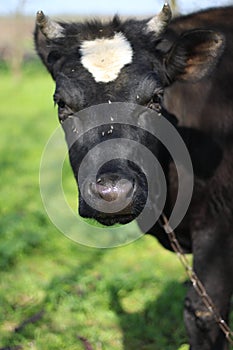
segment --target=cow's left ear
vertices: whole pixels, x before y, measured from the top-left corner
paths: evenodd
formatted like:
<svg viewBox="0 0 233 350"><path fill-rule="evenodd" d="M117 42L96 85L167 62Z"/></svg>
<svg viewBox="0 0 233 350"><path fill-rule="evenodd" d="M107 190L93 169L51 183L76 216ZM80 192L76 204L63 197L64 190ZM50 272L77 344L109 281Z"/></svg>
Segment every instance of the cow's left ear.
<svg viewBox="0 0 233 350"><path fill-rule="evenodd" d="M57 62L61 59L62 55L59 43L65 35L64 34L65 30L62 25L52 20L41 11L37 12L36 26L34 36L35 43L36 49L42 61L50 73L54 78L55 67Z"/></svg>
<svg viewBox="0 0 233 350"><path fill-rule="evenodd" d="M214 31L208 30L194 30L192 31L186 32L180 36L170 50L165 59L166 74L170 83L174 82L175 80L184 81L195 82L207 75L214 69L223 52L225 44L225 39L223 35Z"/></svg>

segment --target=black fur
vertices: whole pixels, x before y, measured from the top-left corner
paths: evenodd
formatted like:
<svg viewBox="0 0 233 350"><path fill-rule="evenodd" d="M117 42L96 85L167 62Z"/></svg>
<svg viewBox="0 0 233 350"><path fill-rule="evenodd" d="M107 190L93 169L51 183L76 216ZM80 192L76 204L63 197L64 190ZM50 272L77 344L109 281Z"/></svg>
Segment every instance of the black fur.
<svg viewBox="0 0 233 350"><path fill-rule="evenodd" d="M177 237L184 251L193 253L195 271L205 286L224 319L229 321L230 302L233 289L233 235L232 231L233 217L233 157L233 97L232 93L233 79L233 7L208 10L174 19L160 38L146 31L147 20L131 20L122 21L117 17L107 23L96 21L85 23L59 23L65 28L65 37L54 40L47 40L37 27L35 31L35 43L39 55L56 82L55 101L58 105L59 118L61 123L70 115L92 105L110 101L139 103L143 105L154 104L164 93L163 104L163 111L166 118L177 122L177 129L189 149L194 168L195 183L192 201L185 217L177 229ZM122 32L130 43L134 51L133 62L122 69L117 79L106 84L95 82L91 74L81 65L79 49L83 40L92 40L96 38L112 38L115 32ZM185 303L185 321L192 350L227 350L228 346L224 335L192 288L190 288ZM91 209L80 196L80 211L83 216L94 218L107 225L111 225L117 222L125 223L135 218L144 207L148 188L144 174L132 163L118 160L110 163L103 171L117 173L137 183L137 191L133 199L132 216L119 215L105 216ZM172 161L166 151L155 138L141 130L117 125L114 137L126 137L140 142L152 151L160 161L164 170L168 186L168 193L164 212L169 216L175 203L177 191L177 175ZM70 161L76 178L80 162L92 146L113 135L101 136L105 128L90 131L70 149ZM168 249L173 250L164 231L157 224L148 232L153 235ZM159 179L155 177L155 185L159 185Z"/></svg>

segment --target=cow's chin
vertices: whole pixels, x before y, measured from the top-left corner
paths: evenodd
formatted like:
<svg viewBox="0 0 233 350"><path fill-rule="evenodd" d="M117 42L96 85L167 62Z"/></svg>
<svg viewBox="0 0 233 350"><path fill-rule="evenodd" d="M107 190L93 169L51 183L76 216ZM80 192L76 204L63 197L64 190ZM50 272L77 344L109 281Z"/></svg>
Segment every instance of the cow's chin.
<svg viewBox="0 0 233 350"><path fill-rule="evenodd" d="M129 223L133 221L133 220L137 217L131 214L127 215L121 215L112 217L110 216L98 216L95 218L93 218L101 224L105 226L112 226L118 224L124 225Z"/></svg>
<svg viewBox="0 0 233 350"><path fill-rule="evenodd" d="M110 214L99 212L94 210L90 210L90 206L89 208L88 206L82 207L83 206L79 207L79 214L82 218L93 221L93 220L105 226L112 226L118 224L124 225L129 223L136 219L138 215L134 212L128 213L120 213Z"/></svg>
<svg viewBox="0 0 233 350"><path fill-rule="evenodd" d="M137 218L137 215L133 213L123 214L120 213L113 215L103 213L94 211L95 212L83 212L79 207L79 215L86 220L96 221L98 223L105 226L111 226L119 224L123 225L127 224L131 222Z"/></svg>

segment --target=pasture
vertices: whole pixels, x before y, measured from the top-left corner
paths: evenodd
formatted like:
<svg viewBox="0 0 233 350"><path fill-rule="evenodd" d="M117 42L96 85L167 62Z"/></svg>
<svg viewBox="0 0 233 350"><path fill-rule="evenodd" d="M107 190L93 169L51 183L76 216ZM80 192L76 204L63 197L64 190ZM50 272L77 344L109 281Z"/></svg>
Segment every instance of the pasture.
<svg viewBox="0 0 233 350"><path fill-rule="evenodd" d="M185 330L183 324L183 304L186 291L186 275L175 255L166 251L149 235L125 247L105 250L88 248L70 241L55 228L47 216L41 200L38 180L40 160L46 142L58 124L52 100L53 86L50 76L40 67L28 67L24 68L22 77L15 81L7 70L0 70L0 103L1 136L0 181L1 185L0 206L0 266L1 270L0 287L0 349L86 350L90 349L99 350L187 350ZM64 185L66 194L72 203L76 203L76 186L67 161L64 167Z"/></svg>

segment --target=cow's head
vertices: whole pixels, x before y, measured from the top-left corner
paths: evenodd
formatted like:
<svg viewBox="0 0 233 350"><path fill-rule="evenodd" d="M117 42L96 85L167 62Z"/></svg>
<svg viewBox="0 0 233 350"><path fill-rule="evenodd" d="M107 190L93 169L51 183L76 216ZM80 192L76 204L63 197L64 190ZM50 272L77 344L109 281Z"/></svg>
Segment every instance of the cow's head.
<svg viewBox="0 0 233 350"><path fill-rule="evenodd" d="M180 36L170 40L170 36L165 34L171 17L171 11L169 5L165 4L161 12L153 18L146 20L127 20L123 22L117 17L108 23L97 21L85 23L59 23L53 21L42 13L38 11L35 35L36 48L43 62L57 84L53 99L58 106L58 114L61 124L65 125L67 119L73 120L68 123L68 129L76 131L75 122L70 116L80 117L78 112L91 106L105 103L124 102L146 106L152 109L160 109L164 89L175 81L194 82L202 78L212 70L221 54L223 47L224 39L221 34L208 30L195 30L184 33ZM95 179L87 174L83 187L84 191L79 193L79 211L82 216L94 218L107 225L130 222L141 212L146 202L148 189L146 175L135 163L130 161L131 155L136 150L121 144L119 148L118 155L101 166ZM122 123L112 124L110 119L109 124L93 128L87 132L73 144L69 151L71 165L79 187L78 173L81 162L90 149L104 141L121 138L134 140L142 144L158 156L160 151L158 144L154 137L140 128ZM94 156L89 158L89 164L95 165L98 160L98 151ZM105 210L102 205L103 201L108 204L111 210ZM155 193L158 186L155 175ZM98 118L92 110L92 118ZM69 130L65 129L66 135L68 140ZM95 203L94 209L89 203ZM111 153L111 145L107 152ZM139 125L143 124L141 119Z"/></svg>

